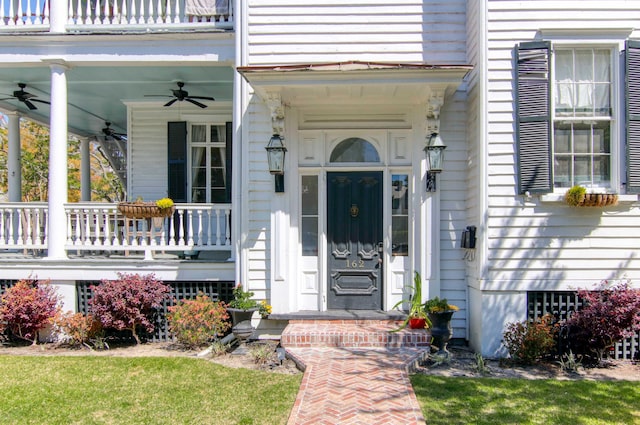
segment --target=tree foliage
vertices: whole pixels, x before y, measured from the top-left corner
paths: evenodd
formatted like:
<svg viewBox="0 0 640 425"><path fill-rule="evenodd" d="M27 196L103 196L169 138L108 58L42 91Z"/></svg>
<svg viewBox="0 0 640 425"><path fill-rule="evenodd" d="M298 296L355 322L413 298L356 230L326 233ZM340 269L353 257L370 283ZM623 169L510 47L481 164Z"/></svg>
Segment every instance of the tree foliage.
<svg viewBox="0 0 640 425"><path fill-rule="evenodd" d="M155 329L152 322L153 310L162 306L162 302L170 291L170 287L164 284L152 274L145 275L118 273L119 280L103 280L99 286L90 286L93 294L90 304L92 313L97 317L105 328L113 328L119 330L130 330L136 342L141 343L136 329L141 326L150 333Z"/></svg>
<svg viewBox="0 0 640 425"><path fill-rule="evenodd" d="M20 123L21 143L22 201L27 202L48 201L49 151L49 131L46 127L25 119L21 119ZM90 150L91 186L92 200L97 201L117 202L124 199L123 186L96 144L91 143ZM74 137L68 139L68 202L76 202L80 200L80 141ZM7 165L8 145L8 138L6 122L0 120L0 193L7 191L8 187Z"/></svg>

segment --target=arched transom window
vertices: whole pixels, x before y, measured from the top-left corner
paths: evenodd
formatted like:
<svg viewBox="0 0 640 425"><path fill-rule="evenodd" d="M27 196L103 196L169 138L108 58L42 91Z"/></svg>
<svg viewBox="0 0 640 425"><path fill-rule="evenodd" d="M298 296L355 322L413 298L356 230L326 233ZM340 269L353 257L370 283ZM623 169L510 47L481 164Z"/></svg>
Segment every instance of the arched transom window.
<svg viewBox="0 0 640 425"><path fill-rule="evenodd" d="M376 163L380 163L380 158L377 149L369 142L360 138L348 138L339 143L333 150L330 157L330 163L357 163L361 162Z"/></svg>

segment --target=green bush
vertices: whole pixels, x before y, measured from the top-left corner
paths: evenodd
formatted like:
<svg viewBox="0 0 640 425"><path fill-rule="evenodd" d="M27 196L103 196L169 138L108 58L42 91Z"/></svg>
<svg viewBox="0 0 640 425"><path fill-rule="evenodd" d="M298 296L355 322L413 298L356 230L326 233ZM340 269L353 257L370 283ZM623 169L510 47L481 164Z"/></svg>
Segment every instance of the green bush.
<svg viewBox="0 0 640 425"><path fill-rule="evenodd" d="M532 364L536 362L546 355L550 354L555 345L553 322L553 318L550 314L538 319L520 322L508 323L503 334L503 344L507 349L512 359L517 362L523 364Z"/></svg>
<svg viewBox="0 0 640 425"><path fill-rule="evenodd" d="M201 293L192 300L182 300L176 305L169 308L169 312L167 317L170 331L173 333L178 342L190 348L197 348L205 345L224 333L230 326L226 306L223 302L213 301L207 296Z"/></svg>

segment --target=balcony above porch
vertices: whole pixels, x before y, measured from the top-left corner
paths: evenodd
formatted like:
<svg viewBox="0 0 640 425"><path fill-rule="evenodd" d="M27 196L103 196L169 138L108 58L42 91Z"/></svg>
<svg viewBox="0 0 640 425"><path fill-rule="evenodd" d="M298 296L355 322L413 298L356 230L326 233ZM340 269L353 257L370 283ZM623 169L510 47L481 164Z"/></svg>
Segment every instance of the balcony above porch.
<svg viewBox="0 0 640 425"><path fill-rule="evenodd" d="M125 32L156 31L232 30L234 26L233 0L204 1L192 0L9 0L0 0L0 33L50 32L57 33Z"/></svg>

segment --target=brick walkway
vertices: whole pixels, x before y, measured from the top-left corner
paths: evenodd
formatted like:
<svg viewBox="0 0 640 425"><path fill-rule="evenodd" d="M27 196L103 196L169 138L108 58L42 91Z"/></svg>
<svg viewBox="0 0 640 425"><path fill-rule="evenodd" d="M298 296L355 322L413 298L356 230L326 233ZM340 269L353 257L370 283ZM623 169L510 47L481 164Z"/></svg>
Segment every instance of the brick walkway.
<svg viewBox="0 0 640 425"><path fill-rule="evenodd" d="M363 335L363 328L378 328L372 334L387 333L391 326L384 324L373 324L369 323L333 324L329 346L326 345L328 331L325 324L293 324L283 333L281 341L289 354L305 371L300 389L287 425L372 425L376 424L421 425L425 422L414 392L410 383L408 374L411 369L429 350L420 343L413 346L397 347L397 340L423 340L424 335L409 330L388 335L393 346L384 347L379 336ZM374 341L370 347L363 347L363 339ZM314 327L323 335L311 335ZM326 341L323 343L308 343L309 340ZM344 346L347 340L357 347ZM340 328L340 338L336 337L336 328ZM294 330L298 336L292 336Z"/></svg>

